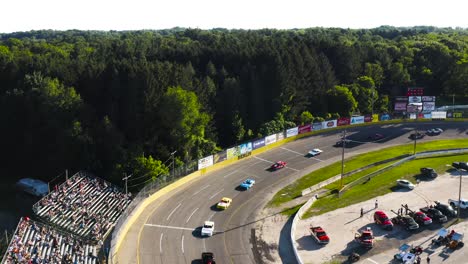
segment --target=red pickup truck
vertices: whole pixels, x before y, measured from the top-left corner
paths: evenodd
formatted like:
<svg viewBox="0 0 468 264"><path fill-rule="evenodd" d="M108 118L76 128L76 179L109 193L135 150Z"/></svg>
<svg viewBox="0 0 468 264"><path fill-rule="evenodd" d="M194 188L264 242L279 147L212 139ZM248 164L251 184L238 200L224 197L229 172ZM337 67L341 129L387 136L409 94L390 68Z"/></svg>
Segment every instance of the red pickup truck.
<svg viewBox="0 0 468 264"><path fill-rule="evenodd" d="M318 226L316 227L310 227L310 231L311 235L316 241L318 243L324 245L324 244L328 244L330 240L328 236L322 227Z"/></svg>

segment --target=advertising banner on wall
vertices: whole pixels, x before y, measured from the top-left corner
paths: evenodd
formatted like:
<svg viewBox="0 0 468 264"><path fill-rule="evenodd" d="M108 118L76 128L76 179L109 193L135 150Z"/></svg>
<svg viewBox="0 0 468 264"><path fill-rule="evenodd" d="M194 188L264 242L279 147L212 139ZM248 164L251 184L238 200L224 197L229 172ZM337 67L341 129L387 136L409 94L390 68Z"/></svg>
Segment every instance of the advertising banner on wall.
<svg viewBox="0 0 468 264"><path fill-rule="evenodd" d="M364 116L353 116L355 117L351 117L351 124L357 124L364 123Z"/></svg>
<svg viewBox="0 0 468 264"><path fill-rule="evenodd" d="M464 113L459 112L455 112L454 114L453 112L453 117L456 118L462 118L463 114Z"/></svg>
<svg viewBox="0 0 468 264"><path fill-rule="evenodd" d="M312 126L312 130L314 131L321 130L322 128L322 124L321 122L319 123L313 123Z"/></svg>
<svg viewBox="0 0 468 264"><path fill-rule="evenodd" d="M277 137L276 134L275 134L265 137L265 145L268 145L276 142L277 141Z"/></svg>
<svg viewBox="0 0 468 264"><path fill-rule="evenodd" d="M420 96L409 96L408 99L408 103L421 103L422 101L422 97Z"/></svg>
<svg viewBox="0 0 468 264"><path fill-rule="evenodd" d="M280 141L284 139L285 138L285 134L283 130L282 132L277 133L276 136L276 141Z"/></svg>
<svg viewBox="0 0 468 264"><path fill-rule="evenodd" d="M227 159L235 158L236 157L240 155L240 150L238 146L235 147L227 149Z"/></svg>
<svg viewBox="0 0 468 264"><path fill-rule="evenodd" d="M435 102L423 102L423 111L431 111L435 110Z"/></svg>
<svg viewBox="0 0 468 264"><path fill-rule="evenodd" d="M432 114L431 115L432 119L446 119L447 113L446 111L434 111L430 113Z"/></svg>
<svg viewBox="0 0 468 264"><path fill-rule="evenodd" d="M422 102L435 102L435 96L422 96Z"/></svg>
<svg viewBox="0 0 468 264"><path fill-rule="evenodd" d="M416 113L410 113L409 116L410 119L416 119L417 116Z"/></svg>
<svg viewBox="0 0 468 264"><path fill-rule="evenodd" d="M266 145L266 141L265 138L260 139L253 142L253 149L257 149ZM276 137L275 138L276 140Z"/></svg>
<svg viewBox="0 0 468 264"><path fill-rule="evenodd" d="M373 117L372 122L378 122L379 120L379 114L373 114Z"/></svg>
<svg viewBox="0 0 468 264"><path fill-rule="evenodd" d="M299 126L299 128L298 133L301 134L309 132L312 130L312 125L310 124L305 125Z"/></svg>
<svg viewBox="0 0 468 264"><path fill-rule="evenodd" d="M395 102L403 102L407 103L408 101L408 97L406 96L396 96L395 98Z"/></svg>
<svg viewBox="0 0 468 264"><path fill-rule="evenodd" d="M373 118L371 114L368 114L364 116L364 121L367 122L372 122L373 119L371 118Z"/></svg>
<svg viewBox="0 0 468 264"><path fill-rule="evenodd" d="M432 117L431 113L424 113L424 118L427 119L431 119Z"/></svg>
<svg viewBox="0 0 468 264"><path fill-rule="evenodd" d="M414 113L421 112L423 109L422 103L412 103L407 105L407 112L410 113Z"/></svg>
<svg viewBox="0 0 468 264"><path fill-rule="evenodd" d="M382 114L381 116L380 114L380 119L381 121L385 121L390 120L390 115L388 114Z"/></svg>
<svg viewBox="0 0 468 264"><path fill-rule="evenodd" d="M332 128L337 126L337 120L328 120L330 121L326 121L322 122L322 129L325 129Z"/></svg>
<svg viewBox="0 0 468 264"><path fill-rule="evenodd" d="M406 111L407 103L408 102L396 102L395 105L394 110L397 111L402 111L400 112Z"/></svg>
<svg viewBox="0 0 468 264"><path fill-rule="evenodd" d="M227 159L227 154L226 150L224 150L215 154L214 155L213 160L214 158L214 163L217 164L215 163L221 162Z"/></svg>
<svg viewBox="0 0 468 264"><path fill-rule="evenodd" d="M210 155L210 156L203 158L198 161L198 170L211 166L214 164L213 161L213 155Z"/></svg>
<svg viewBox="0 0 468 264"><path fill-rule="evenodd" d="M291 137L297 135L298 135L298 127L294 127L296 128L291 128L286 130L286 137Z"/></svg>
<svg viewBox="0 0 468 264"><path fill-rule="evenodd" d="M351 119L348 117L341 117L343 118L339 118L337 121L337 126L351 125L350 124Z"/></svg>
<svg viewBox="0 0 468 264"><path fill-rule="evenodd" d="M241 155L252 151L253 147L252 149L252 142L250 142L242 144L238 147L240 147L240 153Z"/></svg>

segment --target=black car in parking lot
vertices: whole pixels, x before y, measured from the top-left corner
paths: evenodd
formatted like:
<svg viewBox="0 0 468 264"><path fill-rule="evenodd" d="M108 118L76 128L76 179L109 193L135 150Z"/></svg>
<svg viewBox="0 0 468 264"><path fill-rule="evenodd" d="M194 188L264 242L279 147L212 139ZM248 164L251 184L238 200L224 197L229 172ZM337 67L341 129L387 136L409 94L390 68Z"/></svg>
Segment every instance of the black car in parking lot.
<svg viewBox="0 0 468 264"><path fill-rule="evenodd" d="M438 210L434 208L430 207L422 207L424 208L420 208L420 211L424 213L435 221L439 223L444 223L448 221L447 217Z"/></svg>
<svg viewBox="0 0 468 264"><path fill-rule="evenodd" d="M438 175L433 168L425 167L424 168L420 168L421 175L426 176L432 178L436 178Z"/></svg>
<svg viewBox="0 0 468 264"><path fill-rule="evenodd" d="M454 162L453 161L452 166L457 169L462 169L468 171L468 163L466 162Z"/></svg>
<svg viewBox="0 0 468 264"><path fill-rule="evenodd" d="M457 216L457 211L449 205L441 203L442 202L436 201L435 202L436 205L433 207L438 210L442 213L448 217L453 217Z"/></svg>

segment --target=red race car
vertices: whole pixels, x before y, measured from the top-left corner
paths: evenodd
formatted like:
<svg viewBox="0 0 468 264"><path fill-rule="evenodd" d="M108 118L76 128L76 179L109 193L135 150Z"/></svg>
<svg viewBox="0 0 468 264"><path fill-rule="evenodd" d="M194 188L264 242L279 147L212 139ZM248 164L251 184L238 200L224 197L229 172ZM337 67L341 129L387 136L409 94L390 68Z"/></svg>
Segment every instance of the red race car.
<svg viewBox="0 0 468 264"><path fill-rule="evenodd" d="M283 161L278 161L272 165L271 168L273 170L277 170L283 168L287 165L287 163Z"/></svg>

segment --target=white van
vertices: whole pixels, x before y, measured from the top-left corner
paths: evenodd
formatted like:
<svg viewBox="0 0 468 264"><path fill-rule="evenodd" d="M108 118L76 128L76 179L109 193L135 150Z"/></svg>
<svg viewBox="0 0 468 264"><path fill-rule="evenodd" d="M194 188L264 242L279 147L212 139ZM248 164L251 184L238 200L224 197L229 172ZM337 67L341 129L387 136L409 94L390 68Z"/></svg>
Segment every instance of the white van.
<svg viewBox="0 0 468 264"><path fill-rule="evenodd" d="M29 178L24 178L19 180L16 184L19 188L25 192L35 196L42 197L48 194L48 184L40 180Z"/></svg>

